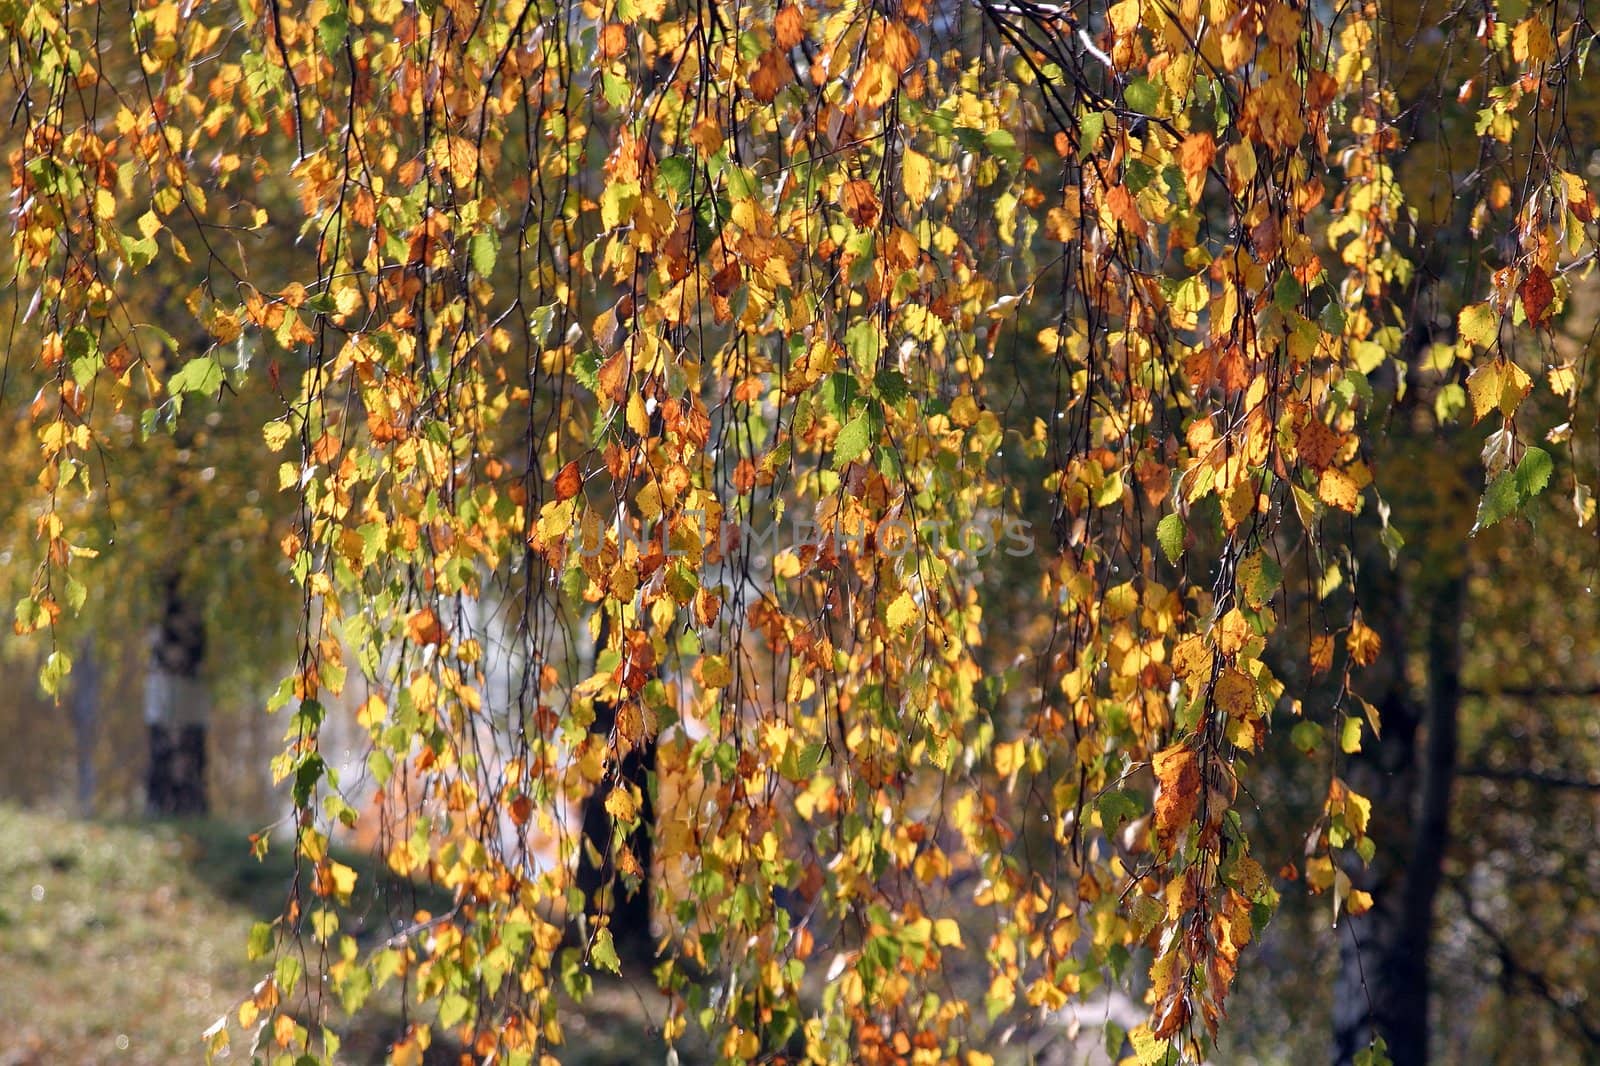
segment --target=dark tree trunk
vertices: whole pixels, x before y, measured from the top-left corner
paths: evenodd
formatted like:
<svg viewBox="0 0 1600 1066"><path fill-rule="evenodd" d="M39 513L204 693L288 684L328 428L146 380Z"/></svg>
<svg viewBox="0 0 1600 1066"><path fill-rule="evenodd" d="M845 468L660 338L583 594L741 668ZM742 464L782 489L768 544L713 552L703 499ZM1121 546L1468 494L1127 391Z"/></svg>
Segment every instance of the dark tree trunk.
<svg viewBox="0 0 1600 1066"><path fill-rule="evenodd" d="M654 815L651 788L656 766L656 744L652 737L635 745L600 783L584 805L583 832L575 884L584 897L587 918L592 925L600 915L609 915L609 926L618 956L626 962L648 964L656 958L656 946L651 924L651 874L653 858ZM624 836L622 843L637 864L638 877L629 877L619 870L612 842L617 832L616 822L604 803L612 788L635 785L641 798L638 828ZM597 703L593 733L609 738L617 725L614 705Z"/></svg>
<svg viewBox="0 0 1600 1066"><path fill-rule="evenodd" d="M202 815L210 810L206 784L206 756L209 703L200 672L205 654L205 629L198 605L185 595L180 575L171 574L162 582L163 614L153 638L145 689L145 715L149 745L145 808L152 817Z"/></svg>
<svg viewBox="0 0 1600 1066"><path fill-rule="evenodd" d="M1391 673L1379 703L1383 731L1381 741L1367 737L1363 752L1351 760L1350 786L1372 800L1371 832L1378 842L1377 856L1367 869L1350 871L1355 886L1373 893L1374 905L1367 914L1344 920L1334 1010L1335 1062L1343 1066L1381 1035L1396 1066L1421 1066L1427 1062L1430 1006L1430 952L1435 902L1449 839L1450 796L1456 771L1461 659L1461 625L1465 602L1465 577L1458 574L1446 577L1426 602L1414 605L1427 616L1422 637L1427 686L1420 699L1410 691L1404 674L1406 610L1391 603L1382 632Z"/></svg>

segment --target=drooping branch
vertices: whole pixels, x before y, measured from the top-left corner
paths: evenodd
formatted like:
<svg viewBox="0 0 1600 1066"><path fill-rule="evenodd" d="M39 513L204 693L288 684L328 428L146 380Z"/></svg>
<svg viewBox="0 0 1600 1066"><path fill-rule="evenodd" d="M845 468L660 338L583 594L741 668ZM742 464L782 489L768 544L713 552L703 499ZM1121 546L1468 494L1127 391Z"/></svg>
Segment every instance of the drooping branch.
<svg viewBox="0 0 1600 1066"><path fill-rule="evenodd" d="M1547 1003L1570 1022L1576 1032L1592 1047L1600 1048L1600 1024L1586 1018L1576 1004L1563 994L1542 971L1527 964L1518 958L1509 941L1493 926L1473 908L1471 896L1465 887L1456 881L1451 881L1451 886L1458 898L1464 915L1472 926L1489 941L1506 976L1525 987Z"/></svg>
<svg viewBox="0 0 1600 1066"><path fill-rule="evenodd" d="M1462 777L1505 782L1525 783L1545 788L1600 792L1600 780L1557 771L1551 772L1527 768L1505 768L1479 764L1461 768L1459 773Z"/></svg>

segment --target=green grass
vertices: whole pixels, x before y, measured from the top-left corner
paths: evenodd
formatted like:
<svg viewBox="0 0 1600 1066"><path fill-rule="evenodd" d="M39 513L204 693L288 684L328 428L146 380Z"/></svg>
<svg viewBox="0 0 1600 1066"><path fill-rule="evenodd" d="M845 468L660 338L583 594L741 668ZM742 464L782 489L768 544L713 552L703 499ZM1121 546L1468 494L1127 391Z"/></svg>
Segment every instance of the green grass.
<svg viewBox="0 0 1600 1066"><path fill-rule="evenodd" d="M63 1063L167 1064L199 1060L199 1032L251 988L260 975L242 950L254 916L273 910L288 876L280 863L276 889L271 884L273 869L253 861L239 833L194 832L177 825L131 826L84 822L0 806L0 1017L0 1062L10 1066Z"/></svg>
<svg viewBox="0 0 1600 1066"><path fill-rule="evenodd" d="M218 822L118 823L87 821L0 805L0 1066L165 1066L203 1062L201 1034L217 1017L231 1012L270 968L270 961L247 962L246 945L252 923L278 915L293 873L287 849L272 850L262 863L250 855L245 830ZM664 1061L667 1051L654 1033L662 1003L649 978L607 979L597 975L593 992L580 1009L565 1003L566 1046L556 1051L563 1062L583 1066ZM339 1061L352 1064L382 1063L389 1043L402 1032L397 993L375 998L357 1020L333 1020L345 1043ZM382 884L369 860L340 855L360 871L363 886ZM346 928L366 942L380 933L382 905L371 907L372 928ZM456 1062L451 1042L437 1037L428 1062ZM232 1061L249 1062L236 1025ZM440 909L446 902L424 897L418 903Z"/></svg>

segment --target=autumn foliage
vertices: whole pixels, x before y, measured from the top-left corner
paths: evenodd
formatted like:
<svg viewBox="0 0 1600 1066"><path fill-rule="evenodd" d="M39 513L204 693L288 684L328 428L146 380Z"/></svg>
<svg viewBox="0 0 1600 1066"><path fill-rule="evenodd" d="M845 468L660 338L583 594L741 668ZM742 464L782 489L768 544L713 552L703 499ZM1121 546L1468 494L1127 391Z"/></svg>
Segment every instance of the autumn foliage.
<svg viewBox="0 0 1600 1066"><path fill-rule="evenodd" d="M611 823L609 893L651 892L668 1039L699 1026L725 1061L982 1062L1009 1020L1058 1008L1112 980L1138 989L1150 1011L1128 1044L1141 1063L1208 1054L1239 966L1292 874L1354 913L1373 903L1347 876L1382 847L1340 766L1383 723L1352 685L1386 650L1353 601L1329 596L1354 574L1342 547L1361 537L1399 549L1369 463L1374 411L1424 373L1440 418L1491 427L1480 527L1506 519L1551 486L1559 451L1523 413L1535 388L1576 409L1581 374L1549 342L1596 257L1596 196L1579 162L1592 148L1548 116L1581 82L1595 29L1569 4L1490 3L1449 31L1474 72L1460 99L1477 116L1470 234L1493 272L1425 328L1411 314L1416 216L1397 171L1416 134L1381 5L1304 6L1278 0L1126 0L1105 4L641 0L331 0L49 5L3 4L16 366L39 383L25 418L38 460L37 574L16 628L44 635L82 603L83 517L105 495L97 459L123 418L156 435L219 403L265 402L258 479L297 502L280 550L300 593L301 656L269 705L287 730L275 773L291 791L304 885L252 947L275 967L232 1021L274 1061L335 1053L320 1024L394 981L431 1005L391 1054L411 1063L435 1040L500 1063L560 1059L564 1002L620 962L607 908L574 889L584 804L601 801ZM1298 869L1263 868L1240 819L1241 785L1276 722L1325 767L1326 800ZM339 929L357 875L329 855L329 837L359 824L374 834L393 873L441 885L455 902L372 948ZM353 716L370 744L360 774L339 776L317 741L329 715ZM1281 653L1339 693L1312 707L1268 665ZM58 685L71 664L58 649L44 669Z"/></svg>

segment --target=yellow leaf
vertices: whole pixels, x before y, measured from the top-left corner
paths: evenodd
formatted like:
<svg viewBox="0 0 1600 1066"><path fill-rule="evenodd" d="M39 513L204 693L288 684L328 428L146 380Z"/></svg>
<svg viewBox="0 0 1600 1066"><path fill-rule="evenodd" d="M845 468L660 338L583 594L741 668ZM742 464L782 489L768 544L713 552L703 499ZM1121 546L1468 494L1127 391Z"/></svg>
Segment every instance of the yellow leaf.
<svg viewBox="0 0 1600 1066"><path fill-rule="evenodd" d="M1177 644L1172 651L1172 666L1174 673L1192 684L1196 684L1208 675L1211 669L1212 653L1202 637L1190 636Z"/></svg>
<svg viewBox="0 0 1600 1066"><path fill-rule="evenodd" d="M150 12L151 26L157 39L171 39L177 35L179 24L179 11L177 3L167 2L159 5Z"/></svg>
<svg viewBox="0 0 1600 1066"><path fill-rule="evenodd" d="M908 591L903 591L887 608L885 620L890 632L898 632L909 626L917 618L919 610L915 601Z"/></svg>
<svg viewBox="0 0 1600 1066"><path fill-rule="evenodd" d="M335 308L339 315L347 317L356 313L364 303L360 289L350 286L341 289L335 293L334 300Z"/></svg>
<svg viewBox="0 0 1600 1066"><path fill-rule="evenodd" d="M331 862L329 866L329 875L336 898L341 902L348 902L357 882L358 876L355 870L348 866L337 862Z"/></svg>
<svg viewBox="0 0 1600 1066"><path fill-rule="evenodd" d="M1340 469L1331 467L1321 473L1318 488L1318 496L1326 504L1351 513L1355 512L1359 505L1359 490L1350 476Z"/></svg>
<svg viewBox="0 0 1600 1066"><path fill-rule="evenodd" d="M1118 36L1126 36L1134 32L1139 24L1140 16L1140 0L1121 0L1111 6L1108 13L1108 18L1113 29Z"/></svg>
<svg viewBox="0 0 1600 1066"><path fill-rule="evenodd" d="M1248 140L1232 145L1226 152L1226 167L1231 191L1239 195L1253 182L1257 167L1257 160L1252 146Z"/></svg>
<svg viewBox="0 0 1600 1066"><path fill-rule="evenodd" d="M1249 622L1238 609L1234 608L1229 610L1219 622L1217 647L1224 655L1231 656L1242 650L1255 634Z"/></svg>
<svg viewBox="0 0 1600 1066"><path fill-rule="evenodd" d="M1516 364L1504 359L1496 359L1480 366L1468 377L1467 386L1474 412L1475 422L1497 407L1507 419L1514 414L1523 399L1531 389L1531 377Z"/></svg>
<svg viewBox="0 0 1600 1066"><path fill-rule="evenodd" d="M967 427L973 425L978 420L979 412L976 402L970 394L962 394L954 399L950 405L949 414L950 419L956 426Z"/></svg>
<svg viewBox="0 0 1600 1066"><path fill-rule="evenodd" d="M946 918L935 920L933 927L933 938L936 945L943 947L962 947L962 940L959 924L953 919Z"/></svg>
<svg viewBox="0 0 1600 1066"><path fill-rule="evenodd" d="M638 811L638 806L630 791L624 788L616 788L609 793L604 802L605 810L617 822L630 823L636 819Z"/></svg>
<svg viewBox="0 0 1600 1066"><path fill-rule="evenodd" d="M711 655L701 656L698 667L701 682L708 688L719 689L727 686L732 680L731 671L725 659L719 656Z"/></svg>
<svg viewBox="0 0 1600 1066"><path fill-rule="evenodd" d="M1515 27L1512 37L1512 48L1513 58L1518 62L1536 65L1545 63L1554 57L1554 46L1549 30L1537 16L1530 16Z"/></svg>
<svg viewBox="0 0 1600 1066"><path fill-rule="evenodd" d="M903 154L901 162L901 173L903 189L914 206L920 206L928 199L932 192L934 177L931 161L925 156L908 148Z"/></svg>
<svg viewBox="0 0 1600 1066"><path fill-rule="evenodd" d="M1256 686L1250 678L1238 670L1230 668L1224 671L1218 679L1214 692L1215 705L1231 718L1242 719L1252 717L1255 709Z"/></svg>
<svg viewBox="0 0 1600 1066"><path fill-rule="evenodd" d="M1553 392L1560 396L1570 396L1575 392L1577 385L1577 374L1571 363L1567 363L1551 368L1547 373L1547 378Z"/></svg>
<svg viewBox="0 0 1600 1066"><path fill-rule="evenodd" d="M1020 769L1025 761L1025 741L1019 739L1012 742L995 744L993 752L993 759L997 773L1002 777L1009 777Z"/></svg>
<svg viewBox="0 0 1600 1066"><path fill-rule="evenodd" d="M650 422L644 399L640 393L636 392L630 396L626 411L626 420L629 429L639 437L644 438L649 436Z"/></svg>
<svg viewBox="0 0 1600 1066"><path fill-rule="evenodd" d="M1350 630L1346 637L1346 644L1352 661L1359 666L1367 666L1376 660L1381 649L1381 640L1377 632L1358 619L1353 622Z"/></svg>

